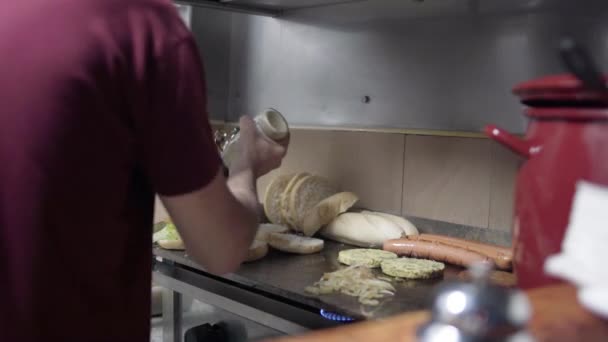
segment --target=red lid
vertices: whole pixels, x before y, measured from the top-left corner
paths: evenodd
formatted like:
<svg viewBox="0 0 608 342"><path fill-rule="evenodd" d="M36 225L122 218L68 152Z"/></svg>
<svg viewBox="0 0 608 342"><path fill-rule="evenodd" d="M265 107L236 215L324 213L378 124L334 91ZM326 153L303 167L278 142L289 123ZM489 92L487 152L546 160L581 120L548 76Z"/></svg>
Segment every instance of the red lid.
<svg viewBox="0 0 608 342"><path fill-rule="evenodd" d="M527 105L534 107L580 107L603 108L608 107L608 91L599 91L586 89L580 80L572 75L566 74L543 77L520 84L513 89L514 94L520 97L522 102ZM603 78L608 82L608 75Z"/></svg>
<svg viewBox="0 0 608 342"><path fill-rule="evenodd" d="M600 120L604 121L608 120L608 108L591 108L569 107L530 107L525 110L525 114L529 117L537 119L558 119L578 121L579 120Z"/></svg>

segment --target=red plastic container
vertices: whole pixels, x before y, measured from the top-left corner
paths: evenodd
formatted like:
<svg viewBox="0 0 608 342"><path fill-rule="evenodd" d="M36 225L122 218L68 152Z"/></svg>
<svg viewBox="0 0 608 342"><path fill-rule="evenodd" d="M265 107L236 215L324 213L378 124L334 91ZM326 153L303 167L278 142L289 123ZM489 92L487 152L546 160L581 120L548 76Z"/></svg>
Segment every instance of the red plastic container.
<svg viewBox="0 0 608 342"><path fill-rule="evenodd" d="M527 159L519 171L516 184L515 215L513 231L514 267L520 287L527 289L547 285L558 281L544 274L543 267L546 257L559 252L568 222L576 181L585 180L599 184L608 185L608 93L586 90L578 79L570 75L548 77L524 83L513 89L527 107L524 114L530 119L525 138L516 137L495 126L486 126L487 135Z"/></svg>

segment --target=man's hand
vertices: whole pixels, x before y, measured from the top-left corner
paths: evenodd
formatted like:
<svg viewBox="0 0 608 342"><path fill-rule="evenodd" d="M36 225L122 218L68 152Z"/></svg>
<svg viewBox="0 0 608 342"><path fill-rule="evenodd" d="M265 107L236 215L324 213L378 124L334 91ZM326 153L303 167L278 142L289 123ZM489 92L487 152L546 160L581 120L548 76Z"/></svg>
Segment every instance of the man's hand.
<svg viewBox="0 0 608 342"><path fill-rule="evenodd" d="M262 176L280 166L283 158L286 154L289 141L289 136L281 142L276 142L266 136L258 131L252 118L248 116L243 116L240 120L240 137L239 141L241 154L237 158L232 167L231 174L239 172L245 169L250 169L253 171L255 178Z"/></svg>

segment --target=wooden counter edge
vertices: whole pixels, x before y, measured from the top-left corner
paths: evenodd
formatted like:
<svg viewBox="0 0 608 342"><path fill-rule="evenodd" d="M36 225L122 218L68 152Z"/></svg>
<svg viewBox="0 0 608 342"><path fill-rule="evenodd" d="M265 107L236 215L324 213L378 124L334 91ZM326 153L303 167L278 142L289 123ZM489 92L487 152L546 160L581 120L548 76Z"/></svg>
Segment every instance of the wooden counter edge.
<svg viewBox="0 0 608 342"><path fill-rule="evenodd" d="M557 285L532 290L527 292L534 311L533 317L529 325L529 329L535 337L538 342L585 341L608 341L608 321L593 315L584 309L577 301L575 288L569 285ZM416 341L416 331L420 325L428 321L430 316L427 311L409 313L378 321L371 321L349 325L327 330L316 331L302 336L281 338L266 342L352 342L392 341L405 342Z"/></svg>

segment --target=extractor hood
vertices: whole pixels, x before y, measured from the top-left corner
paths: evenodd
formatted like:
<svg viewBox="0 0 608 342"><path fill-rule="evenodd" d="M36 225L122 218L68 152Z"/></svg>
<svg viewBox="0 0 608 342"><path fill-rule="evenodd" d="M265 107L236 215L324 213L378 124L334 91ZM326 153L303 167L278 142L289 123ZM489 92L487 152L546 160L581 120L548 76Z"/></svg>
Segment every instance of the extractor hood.
<svg viewBox="0 0 608 342"><path fill-rule="evenodd" d="M324 6L353 2L369 1L367 0L176 0L177 3L187 4L192 6L210 8L238 12L262 15L276 17L284 13L285 11Z"/></svg>
<svg viewBox="0 0 608 342"><path fill-rule="evenodd" d="M364 12L371 8L370 16L379 13L393 12L392 8L400 8L410 17L442 16L447 13L527 13L539 10L557 10L562 11L575 10L580 7L579 3L571 0L459 0L350 0L173 0L177 2L194 6L275 17L280 16L288 11L350 3L354 6L346 6L330 13L338 13L342 17L347 17L349 10L358 13ZM606 0L586 0L584 8L596 8L603 13L606 8ZM400 16L403 13L396 13Z"/></svg>

